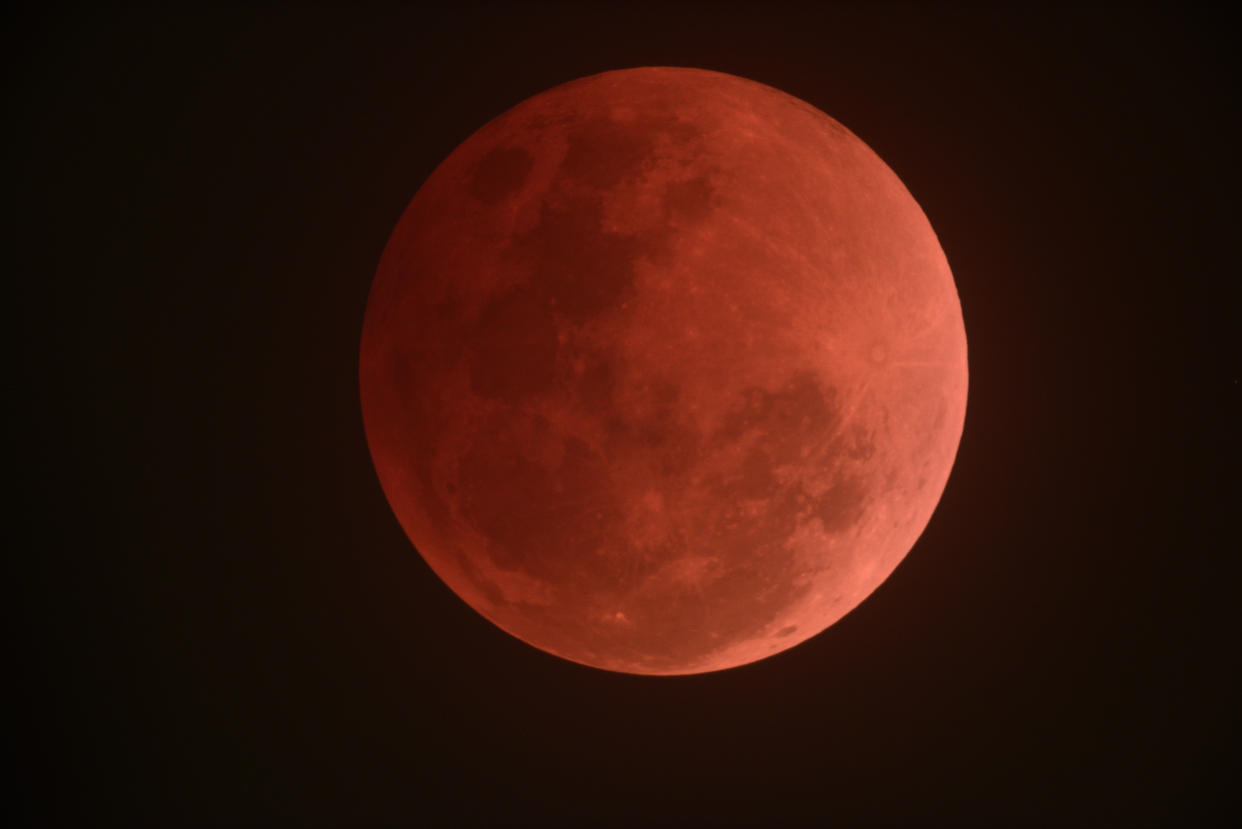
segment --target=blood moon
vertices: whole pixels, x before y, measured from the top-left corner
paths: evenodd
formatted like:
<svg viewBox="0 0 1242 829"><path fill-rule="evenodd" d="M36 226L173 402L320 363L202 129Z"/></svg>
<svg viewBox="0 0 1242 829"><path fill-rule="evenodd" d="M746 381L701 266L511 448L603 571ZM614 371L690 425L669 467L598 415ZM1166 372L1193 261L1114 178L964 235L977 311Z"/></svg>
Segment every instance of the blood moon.
<svg viewBox="0 0 1242 829"><path fill-rule="evenodd" d="M864 143L826 114L775 89L735 76L688 68L639 68L588 76L534 96L482 127L445 159L416 194L390 238L371 289L361 340L360 389L366 434L380 482L405 532L444 583L486 618L531 645L589 666L641 674L686 674L730 668L782 651L822 631L866 598L895 568L926 526L946 483L963 428L967 387L966 340L956 287L933 229L897 176Z"/></svg>

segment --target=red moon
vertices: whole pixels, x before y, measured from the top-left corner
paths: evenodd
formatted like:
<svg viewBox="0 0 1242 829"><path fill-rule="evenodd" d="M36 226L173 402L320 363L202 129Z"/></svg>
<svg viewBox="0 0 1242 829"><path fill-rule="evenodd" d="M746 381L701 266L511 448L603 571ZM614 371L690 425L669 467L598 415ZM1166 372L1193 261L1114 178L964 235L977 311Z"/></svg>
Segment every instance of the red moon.
<svg viewBox="0 0 1242 829"><path fill-rule="evenodd" d="M366 436L382 488L407 535L434 571L463 600L502 629L537 648L586 665L635 674L689 674L731 668L775 654L818 634L859 604L891 574L926 527L946 485L963 429L967 391L966 341L958 294L946 259L926 216L895 174L857 136L811 105L765 85L730 75L684 67L612 71L567 83L526 100L479 129L446 158L416 194L387 243L369 297L361 339L360 390Z"/></svg>

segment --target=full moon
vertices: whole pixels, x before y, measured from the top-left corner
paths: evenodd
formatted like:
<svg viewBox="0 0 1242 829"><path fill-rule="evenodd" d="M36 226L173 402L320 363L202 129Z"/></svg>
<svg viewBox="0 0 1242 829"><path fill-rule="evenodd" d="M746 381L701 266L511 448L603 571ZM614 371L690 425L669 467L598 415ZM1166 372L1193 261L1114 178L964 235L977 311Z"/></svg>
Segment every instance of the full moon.
<svg viewBox="0 0 1242 829"><path fill-rule="evenodd" d="M402 528L434 572L473 609L524 642L577 663L619 672L670 675L716 671L762 659L817 635L863 601L891 574L925 529L946 485L964 426L968 378L965 330L954 280L932 226L896 174L859 138L815 107L763 84L710 70L657 67L605 72L538 93L483 126L446 157L413 198L385 248L370 292L360 342L360 389L364 427L378 478Z"/></svg>

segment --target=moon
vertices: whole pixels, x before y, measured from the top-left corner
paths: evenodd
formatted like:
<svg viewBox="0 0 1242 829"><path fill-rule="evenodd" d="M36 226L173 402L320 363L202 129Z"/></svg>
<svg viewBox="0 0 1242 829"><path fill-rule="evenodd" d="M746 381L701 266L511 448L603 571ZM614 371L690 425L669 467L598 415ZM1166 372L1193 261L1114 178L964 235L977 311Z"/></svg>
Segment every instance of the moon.
<svg viewBox="0 0 1242 829"><path fill-rule="evenodd" d="M853 133L813 106L758 82L698 68L649 67L608 72L576 80L529 98L485 125L450 153L418 191L389 238L368 297L359 352L363 425L379 480L400 525L431 568L465 602L512 636L568 660L620 673L672 675L722 670L768 657L815 636L858 605L890 575L923 532L945 488L964 426L968 373L964 323L952 273L927 217L893 171Z"/></svg>

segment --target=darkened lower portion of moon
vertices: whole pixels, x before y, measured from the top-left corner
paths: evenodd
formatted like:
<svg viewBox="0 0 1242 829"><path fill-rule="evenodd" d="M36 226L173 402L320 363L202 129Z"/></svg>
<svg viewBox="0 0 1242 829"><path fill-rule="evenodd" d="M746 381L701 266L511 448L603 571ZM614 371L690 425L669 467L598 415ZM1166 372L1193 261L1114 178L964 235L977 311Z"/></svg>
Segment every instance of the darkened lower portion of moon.
<svg viewBox="0 0 1242 829"><path fill-rule="evenodd" d="M377 472L395 513L420 553L458 595L503 629L537 647L588 665L634 673L675 674L721 669L762 658L813 636L857 605L889 575L921 534L944 488L962 431L967 387L966 340L953 278L928 220L894 174L857 137L811 106L758 83L698 69L650 68L607 73L569 83L528 100L483 127L443 162L414 198L389 241L372 289L363 330L360 371L364 421Z"/></svg>

